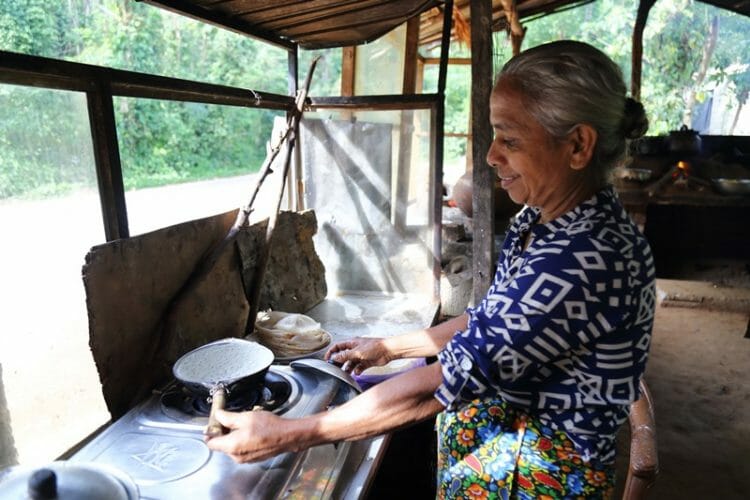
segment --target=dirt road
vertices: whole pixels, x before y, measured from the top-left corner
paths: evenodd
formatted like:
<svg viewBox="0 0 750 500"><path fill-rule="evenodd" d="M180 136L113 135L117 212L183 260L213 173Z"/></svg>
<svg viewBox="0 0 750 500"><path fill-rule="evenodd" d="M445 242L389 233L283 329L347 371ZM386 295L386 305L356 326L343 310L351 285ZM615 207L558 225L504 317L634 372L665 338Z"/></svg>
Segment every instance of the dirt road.
<svg viewBox="0 0 750 500"><path fill-rule="evenodd" d="M0 396L4 395L8 406L12 438L20 463L41 463L55 458L109 419L100 390L98 375L88 347L88 324L81 270L89 248L105 241L98 196L92 191L49 200L0 202L0 228L2 235L0 266ZM140 234L177 223L227 211L244 204L249 196L254 176L238 177L127 192L126 197L131 235ZM7 413L0 411L0 419L9 417ZM0 421L0 430L7 427Z"/></svg>

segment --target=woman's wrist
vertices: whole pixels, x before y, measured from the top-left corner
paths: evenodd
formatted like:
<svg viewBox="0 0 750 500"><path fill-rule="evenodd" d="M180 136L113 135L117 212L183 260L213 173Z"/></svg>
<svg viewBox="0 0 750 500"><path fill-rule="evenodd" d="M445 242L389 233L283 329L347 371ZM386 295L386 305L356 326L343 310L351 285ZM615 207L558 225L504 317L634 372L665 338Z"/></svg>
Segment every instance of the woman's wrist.
<svg viewBox="0 0 750 500"><path fill-rule="evenodd" d="M426 329L416 330L405 334L382 338L381 345L385 358L389 361L404 358L435 356L450 340L457 331L463 330L467 327L468 315L464 314L448 321Z"/></svg>
<svg viewBox="0 0 750 500"><path fill-rule="evenodd" d="M428 330L423 329L392 337L384 338L384 349L387 353L389 361L396 359L406 358L423 357L434 355L433 350L437 352L432 344L430 334Z"/></svg>
<svg viewBox="0 0 750 500"><path fill-rule="evenodd" d="M294 419L288 419L288 425L287 432L285 432L285 441L287 444L285 447L288 451L299 452L322 443L333 437L321 435L321 419L324 414L314 414L305 417Z"/></svg>
<svg viewBox="0 0 750 500"><path fill-rule="evenodd" d="M399 337L404 337L400 335L395 336L382 338L380 342L383 353L383 357L386 363L398 359L402 358L401 345L400 347Z"/></svg>

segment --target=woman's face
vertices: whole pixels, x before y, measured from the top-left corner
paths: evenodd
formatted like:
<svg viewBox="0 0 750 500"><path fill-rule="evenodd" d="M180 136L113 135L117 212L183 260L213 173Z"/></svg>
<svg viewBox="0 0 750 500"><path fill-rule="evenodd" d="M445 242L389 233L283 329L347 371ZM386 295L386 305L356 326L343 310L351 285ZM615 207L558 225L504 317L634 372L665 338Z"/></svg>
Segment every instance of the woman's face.
<svg viewBox="0 0 750 500"><path fill-rule="evenodd" d="M548 220L564 213L575 205L569 206L572 198L579 198L575 193L580 190L581 178L580 169L570 168L575 145L571 139L555 140L527 111L520 93L509 83L501 82L492 93L490 101L490 119L494 132L494 138L487 155L487 163L495 169L502 186L514 202L541 208L543 219Z"/></svg>

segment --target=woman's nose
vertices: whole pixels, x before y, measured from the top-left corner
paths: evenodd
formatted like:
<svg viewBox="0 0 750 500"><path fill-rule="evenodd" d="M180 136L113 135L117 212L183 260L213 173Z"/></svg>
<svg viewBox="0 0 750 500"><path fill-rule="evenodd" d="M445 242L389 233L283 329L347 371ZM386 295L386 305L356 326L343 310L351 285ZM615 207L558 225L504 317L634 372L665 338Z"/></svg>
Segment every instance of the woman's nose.
<svg viewBox="0 0 750 500"><path fill-rule="evenodd" d="M495 149L494 144L489 147L486 157L486 161L489 166L494 169L497 169L502 161L501 155L497 154L496 148Z"/></svg>

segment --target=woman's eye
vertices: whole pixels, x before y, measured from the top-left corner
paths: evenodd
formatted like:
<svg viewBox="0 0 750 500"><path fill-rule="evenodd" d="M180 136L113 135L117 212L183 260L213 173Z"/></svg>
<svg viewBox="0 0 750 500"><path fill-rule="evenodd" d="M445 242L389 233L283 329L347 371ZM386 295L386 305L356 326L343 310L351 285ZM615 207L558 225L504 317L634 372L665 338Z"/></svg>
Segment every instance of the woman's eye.
<svg viewBox="0 0 750 500"><path fill-rule="evenodd" d="M515 149L517 145L517 140L515 139L505 138L501 138L500 141L501 145L508 149Z"/></svg>
<svg viewBox="0 0 750 500"><path fill-rule="evenodd" d="M510 150L517 149L519 143L518 138L505 136L498 134L494 135L494 140L496 144L506 149Z"/></svg>

